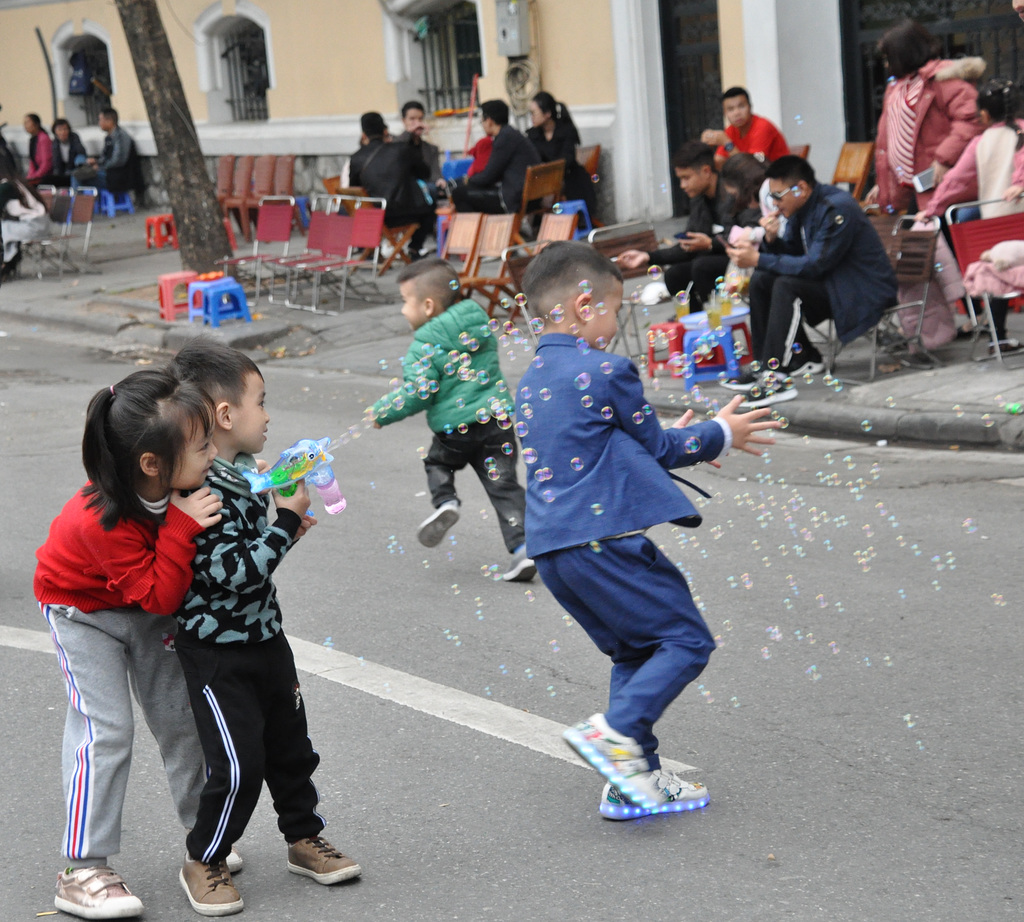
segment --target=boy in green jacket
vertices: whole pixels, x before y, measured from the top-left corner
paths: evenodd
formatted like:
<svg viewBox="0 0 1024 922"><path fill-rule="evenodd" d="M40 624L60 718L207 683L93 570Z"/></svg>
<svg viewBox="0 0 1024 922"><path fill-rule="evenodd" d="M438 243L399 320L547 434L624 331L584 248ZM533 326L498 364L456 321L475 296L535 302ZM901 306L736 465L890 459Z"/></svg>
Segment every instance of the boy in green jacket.
<svg viewBox="0 0 1024 922"><path fill-rule="evenodd" d="M518 445L512 430L512 404L500 367L495 333L501 328L473 299L459 300L459 279L454 269L442 259L423 259L407 265L397 277L403 302L402 312L415 334L404 360L403 384L375 402L372 411L377 429L426 409L428 425L435 435L424 461L434 512L418 527L418 540L427 547L437 546L459 518L459 502L454 485L454 473L470 465L476 472L498 516L503 538L513 560L503 579L507 581L530 581L537 570L525 550L525 493L516 476Z"/></svg>

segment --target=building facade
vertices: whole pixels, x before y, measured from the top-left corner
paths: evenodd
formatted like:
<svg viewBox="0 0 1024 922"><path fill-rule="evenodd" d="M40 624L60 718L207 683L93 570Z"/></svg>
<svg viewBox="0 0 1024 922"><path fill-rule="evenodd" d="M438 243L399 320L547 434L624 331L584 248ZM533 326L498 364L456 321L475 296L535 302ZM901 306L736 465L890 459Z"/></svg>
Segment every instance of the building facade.
<svg viewBox="0 0 1024 922"><path fill-rule="evenodd" d="M510 101L526 128L525 103L541 88L569 106L584 143L602 145L598 195L604 221L663 218L681 209L668 161L673 146L722 121L718 97L724 86L745 85L757 111L778 124L791 144L810 144L810 160L822 178L829 179L843 141L870 138L883 83L873 49L884 28L906 15L919 19L943 37L948 53L981 54L994 63L989 72L1017 76L1017 34L1024 31L1005 0L470 0L157 0L204 154L298 154L297 191L319 189L321 177L339 174L358 143L360 113L379 110L397 133L402 102L421 98L432 112L430 140L455 156L480 136L479 122L459 113L470 103L476 74L475 102L498 96ZM0 0L0 95L8 140L24 153L23 114L36 111L47 125L57 115L69 118L93 152L103 143L94 119L102 105L113 104L145 157L156 155L129 49L115 6L107 0Z"/></svg>

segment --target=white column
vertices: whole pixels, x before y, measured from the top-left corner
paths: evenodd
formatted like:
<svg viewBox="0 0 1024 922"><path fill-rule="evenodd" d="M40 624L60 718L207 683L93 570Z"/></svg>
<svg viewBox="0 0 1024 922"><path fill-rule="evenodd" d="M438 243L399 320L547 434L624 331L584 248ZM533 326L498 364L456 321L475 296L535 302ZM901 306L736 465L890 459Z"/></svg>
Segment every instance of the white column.
<svg viewBox="0 0 1024 922"><path fill-rule="evenodd" d="M613 151L616 216L619 222L635 219L660 219L672 215L668 142L660 33L658 0L610 0L611 19L616 76L617 101Z"/></svg>

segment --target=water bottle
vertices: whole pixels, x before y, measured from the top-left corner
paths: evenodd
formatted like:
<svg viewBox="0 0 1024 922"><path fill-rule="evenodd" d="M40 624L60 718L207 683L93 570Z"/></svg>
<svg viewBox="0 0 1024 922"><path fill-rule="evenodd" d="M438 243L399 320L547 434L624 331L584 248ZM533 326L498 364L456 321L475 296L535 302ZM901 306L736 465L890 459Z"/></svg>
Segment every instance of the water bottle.
<svg viewBox="0 0 1024 922"><path fill-rule="evenodd" d="M329 465L323 465L307 475L307 480L315 486L325 506L326 511L330 514L338 514L346 508L347 503L341 492L332 469Z"/></svg>

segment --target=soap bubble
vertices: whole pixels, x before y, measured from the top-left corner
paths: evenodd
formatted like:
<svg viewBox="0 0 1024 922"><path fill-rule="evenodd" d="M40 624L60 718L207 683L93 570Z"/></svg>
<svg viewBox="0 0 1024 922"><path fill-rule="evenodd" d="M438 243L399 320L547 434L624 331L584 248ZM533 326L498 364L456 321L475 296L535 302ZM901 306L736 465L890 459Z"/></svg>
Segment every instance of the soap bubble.
<svg viewBox="0 0 1024 922"><path fill-rule="evenodd" d="M593 397L590 395L584 395L581 399L581 405L586 408L592 407L593 403Z"/></svg>
<svg viewBox="0 0 1024 922"><path fill-rule="evenodd" d="M532 464L536 463L538 456L536 450L532 448L525 448L522 453L523 462L527 464Z"/></svg>
<svg viewBox="0 0 1024 922"><path fill-rule="evenodd" d="M651 280L656 282L661 280L663 276L663 271L661 266L653 265L649 267L647 274Z"/></svg>
<svg viewBox="0 0 1024 922"><path fill-rule="evenodd" d="M603 506L599 503L595 503L590 505L591 512L595 515L602 515L604 511Z"/></svg>
<svg viewBox="0 0 1024 922"><path fill-rule="evenodd" d="M865 419L860 424L861 429L865 432L870 432L873 428L871 420Z"/></svg>
<svg viewBox="0 0 1024 922"><path fill-rule="evenodd" d="M591 294L593 290L593 285L588 279L584 279L579 282L578 287L580 292L587 295Z"/></svg>
<svg viewBox="0 0 1024 922"><path fill-rule="evenodd" d="M614 413L611 407L606 406L600 411L601 415L604 419L609 420L613 417Z"/></svg>
<svg viewBox="0 0 1024 922"><path fill-rule="evenodd" d="M588 373L583 372L574 379L574 385L579 390L586 390L589 386L591 382L591 377Z"/></svg>
<svg viewBox="0 0 1024 922"><path fill-rule="evenodd" d="M549 317L552 323L560 323L564 318L565 312L561 304L557 304L550 310Z"/></svg>
<svg viewBox="0 0 1024 922"><path fill-rule="evenodd" d="M584 462L579 457L575 457L570 460L570 465L574 471L581 471L584 466Z"/></svg>
<svg viewBox="0 0 1024 922"><path fill-rule="evenodd" d="M701 447L701 442L699 438L695 436L691 436L684 441L684 449L686 453L690 454L698 452Z"/></svg>
<svg viewBox="0 0 1024 922"><path fill-rule="evenodd" d="M453 279L449 281L449 286L453 291L458 291L460 287L459 279Z"/></svg>
<svg viewBox="0 0 1024 922"><path fill-rule="evenodd" d="M613 369L612 363L608 362L601 363L600 369L602 373L607 375L612 373Z"/></svg>

